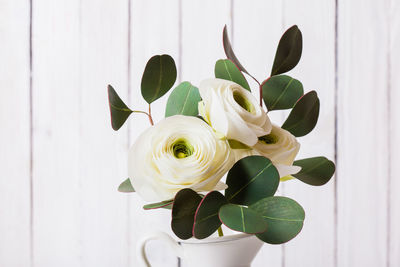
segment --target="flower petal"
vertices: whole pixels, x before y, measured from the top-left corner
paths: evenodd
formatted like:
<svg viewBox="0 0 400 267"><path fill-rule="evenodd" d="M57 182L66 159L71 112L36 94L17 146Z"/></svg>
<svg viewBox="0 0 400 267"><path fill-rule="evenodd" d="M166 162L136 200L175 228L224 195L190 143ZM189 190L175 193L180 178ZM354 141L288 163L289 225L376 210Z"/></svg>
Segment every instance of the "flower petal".
<svg viewBox="0 0 400 267"><path fill-rule="evenodd" d="M274 165L278 171L280 177L284 177L290 175L298 173L301 169L301 167L292 165L274 164Z"/></svg>

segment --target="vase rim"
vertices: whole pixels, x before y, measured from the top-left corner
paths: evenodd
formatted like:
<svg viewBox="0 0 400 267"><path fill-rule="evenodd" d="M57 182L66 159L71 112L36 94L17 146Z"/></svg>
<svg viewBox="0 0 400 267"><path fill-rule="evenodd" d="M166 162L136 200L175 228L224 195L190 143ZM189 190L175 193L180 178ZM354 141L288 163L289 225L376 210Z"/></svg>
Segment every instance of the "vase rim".
<svg viewBox="0 0 400 267"><path fill-rule="evenodd" d="M193 238L186 240L179 240L180 243L189 244L203 244L216 243L227 242L245 238L254 236L255 235L244 233L239 233L241 234L225 235L227 236L217 237L211 237L204 239L197 239Z"/></svg>

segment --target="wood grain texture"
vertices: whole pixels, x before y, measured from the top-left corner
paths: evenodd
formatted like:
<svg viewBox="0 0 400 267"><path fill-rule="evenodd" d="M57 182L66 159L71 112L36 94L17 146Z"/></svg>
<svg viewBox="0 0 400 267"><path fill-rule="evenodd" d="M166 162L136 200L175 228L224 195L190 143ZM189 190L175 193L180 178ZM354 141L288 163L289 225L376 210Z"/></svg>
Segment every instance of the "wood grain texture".
<svg viewBox="0 0 400 267"><path fill-rule="evenodd" d="M271 70L277 45L280 37L283 33L282 24L282 1L251 1L251 3L242 1L234 1L233 12L233 18L231 39L234 51L241 62L244 66L260 83L268 78ZM275 266L283 266L284 262L284 258L282 246L265 244L261 249L254 261L252 266L259 267L268 265ZM273 122L279 125L282 121L284 112L279 111L275 111L268 114ZM259 91L258 84L249 77L245 76L251 87L253 95L259 100ZM278 189L277 194L281 194L282 189Z"/></svg>
<svg viewBox="0 0 400 267"><path fill-rule="evenodd" d="M79 17L80 7L78 1L70 1L61 6L53 1L43 1L35 3L33 10L33 88L34 161L33 174L34 238L33 242L34 258L34 266L77 266L81 265L80 206L79 141L79 100L80 90L79 26Z"/></svg>
<svg viewBox="0 0 400 267"><path fill-rule="evenodd" d="M34 157L33 187L34 195L34 266L127 266L128 257L127 232L126 198L118 193L116 189L120 181L126 177L121 166L115 166L115 155L123 155L126 148L126 133L122 135L122 139L113 138L114 133L111 129L109 119L106 89L107 83L113 83L116 88L126 89L127 75L127 14L125 5L91 1L70 1L61 3L52 1L35 1L33 17L34 49L33 73Z"/></svg>
<svg viewBox="0 0 400 267"><path fill-rule="evenodd" d="M388 44L387 1L339 1L339 41L338 134L338 160L337 164L338 186L338 266L387 266L387 199L386 195L388 191L388 116L387 99L388 87Z"/></svg>
<svg viewBox="0 0 400 267"><path fill-rule="evenodd" d="M222 58L226 58L224 52L222 42L222 33L224 25L230 22L230 16L231 12L230 5L230 1L226 0L218 1L182 1L182 59L181 57L182 64L181 69L182 77L182 81L190 81L193 85L198 86L203 79L214 78L214 67L217 60Z"/></svg>
<svg viewBox="0 0 400 267"><path fill-rule="evenodd" d="M0 122L1 126L0 135L0 166L1 170L0 179L0 266L30 266L30 173L30 84L29 45L30 7L28 1L1 1L0 6L0 62L0 76L1 86L0 91L2 96L0 100Z"/></svg>
<svg viewBox="0 0 400 267"><path fill-rule="evenodd" d="M280 186L278 194L295 198L306 210L305 226L299 236L284 246L264 245L252 266L325 266L329 267L378 266L396 267L400 265L400 183L395 174L399 172L400 122L400 82L397 74L400 70L400 4L397 0L377 1L369 0L337 1L251 0L194 1L130 0L117 1L73 0L65 1L33 0L32 19L32 104L30 108L30 1L0 1L0 76L2 97L0 101L0 168L0 266L100 266L137 266L135 251L137 241L149 232L160 230L173 235L170 226L170 210L142 210L145 203L137 194L121 194L115 189L127 176L127 152L129 147L150 123L144 114L134 114L117 133L111 129L105 86L110 82L131 108L147 111L148 106L140 94L140 82L147 59L156 54L170 54L176 61L179 81L189 81L196 85L203 79L214 77L214 63L225 56L222 44L222 28L226 23L234 51L245 68L262 82L269 75L279 38L287 27L297 23L303 34L303 56L298 66L287 74L303 82L305 91L316 90L321 100L320 118L316 128L309 136L299 139L302 147L298 158L323 155L333 160L335 153L334 142L337 137L337 167L336 180L317 188L295 181L289 181ZM178 266L177 259L163 242L151 241L147 249L152 266ZM164 117L167 94L151 105L155 123ZM269 112L272 121L280 125L289 113L285 111ZM337 42L338 85L335 90L335 42ZM258 85L246 76L254 94L258 97ZM335 40L335 1L338 5L337 21L339 31ZM335 115L335 93L339 112ZM33 153L30 158L31 137ZM337 130L335 134L335 116L337 120ZM34 124L30 130L31 115Z"/></svg>
<svg viewBox="0 0 400 267"><path fill-rule="evenodd" d="M389 13L389 49L388 53L389 67L389 81L388 85L390 90L388 95L389 117L390 120L389 131L390 168L388 184L389 206L389 227L387 235L389 248L388 249L388 266L391 267L400 266L400 239L398 238L400 235L400 181L397 176L400 171L400 166L397 161L400 157L400 115L400 108L399 104L400 98L400 83L398 74L400 71L400 52L398 48L400 47L400 18L398 14L400 14L400 2L398 1L392 0L390 8L386 11Z"/></svg>
<svg viewBox="0 0 400 267"><path fill-rule="evenodd" d="M80 55L79 114L79 166L80 222L81 254L82 266L129 266L129 257L133 252L129 246L128 239L129 230L127 208L127 196L117 191L117 187L127 176L126 168L127 126L116 132L111 129L106 86L110 84L114 85L123 98L127 99L128 69L128 1L105 1L88 0L80 2Z"/></svg>
<svg viewBox="0 0 400 267"><path fill-rule="evenodd" d="M318 123L314 130L306 136L298 138L301 146L297 159L319 156L325 156L334 161L335 149L335 50L335 1L306 0L301 2L297 1L287 0L284 3L284 22L285 30L296 23L303 34L303 50L302 57L299 63L289 74L303 83L305 93L315 89L321 102ZM285 195L298 201L305 208L306 218L301 234L285 246L285 267L298 266L300 261L303 266L322 266L331 267L335 266L335 211L334 178L328 184L318 187L308 185L296 180L285 182L283 190Z"/></svg>
<svg viewBox="0 0 400 267"><path fill-rule="evenodd" d="M156 1L149 1L131 0L131 8L130 61L131 66L130 71L130 98L129 104L133 109L147 111L148 105L142 97L140 91L141 78L147 61L154 55L159 54L169 54L174 58L179 72L179 7L179 0L167 1L158 0ZM159 230L168 233L173 236L170 225L171 217L170 211L162 209L156 210L143 210L142 206L147 203L142 200L138 194L131 194L129 197L129 204L130 248L131 252L130 257L130 266L134 267L138 265L135 253L135 247L138 240L150 232ZM177 258L168 248L166 244L159 241L153 241L148 243L147 252L150 263L154 266L177 266ZM129 132L130 146L134 142L139 135L150 125L147 117L142 114L133 114L129 120ZM164 118L165 108L169 93L151 104L154 124Z"/></svg>

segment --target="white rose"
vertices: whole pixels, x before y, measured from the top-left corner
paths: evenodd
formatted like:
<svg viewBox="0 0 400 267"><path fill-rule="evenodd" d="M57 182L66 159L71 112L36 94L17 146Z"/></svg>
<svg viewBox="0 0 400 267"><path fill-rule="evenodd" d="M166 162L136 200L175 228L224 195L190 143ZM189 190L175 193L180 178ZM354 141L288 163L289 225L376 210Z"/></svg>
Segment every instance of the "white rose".
<svg viewBox="0 0 400 267"><path fill-rule="evenodd" d="M128 172L132 184L138 194L147 201L160 201L173 198L177 192L183 188L190 188L196 191L203 191L220 190L225 189L218 186L221 178L234 164L234 156L226 140L220 140L210 126L198 118L179 115L175 115L167 118L143 132L138 138L131 148L129 154L129 168Z"/></svg>
<svg viewBox="0 0 400 267"><path fill-rule="evenodd" d="M301 169L301 167L292 165L300 149L300 145L294 136L289 132L273 124L271 133L267 135L257 138L260 140L250 149L245 149L235 150L235 154L236 160L243 158L250 155L261 155L270 159L279 172L280 177L284 177L288 175L298 173Z"/></svg>
<svg viewBox="0 0 400 267"><path fill-rule="evenodd" d="M209 79L200 83L199 91L203 101L199 102L199 113L217 132L223 135L228 139L236 140L249 146L254 146L258 141L258 137L266 135L270 133L272 126L270 121L267 115L257 102L255 98L250 92L234 82L220 79Z"/></svg>

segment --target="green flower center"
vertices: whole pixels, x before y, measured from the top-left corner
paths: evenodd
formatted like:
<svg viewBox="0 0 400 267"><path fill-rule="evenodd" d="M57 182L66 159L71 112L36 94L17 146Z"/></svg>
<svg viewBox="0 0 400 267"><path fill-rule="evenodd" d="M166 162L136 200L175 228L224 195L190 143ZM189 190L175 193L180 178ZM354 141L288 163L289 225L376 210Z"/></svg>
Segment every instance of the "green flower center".
<svg viewBox="0 0 400 267"><path fill-rule="evenodd" d="M258 138L259 140L260 141L266 144L274 144L278 142L278 136L277 136L273 134L269 134Z"/></svg>
<svg viewBox="0 0 400 267"><path fill-rule="evenodd" d="M183 139L179 139L172 145L172 149L175 157L179 159L188 157L192 155L194 151L193 147L191 146L187 140Z"/></svg>
<svg viewBox="0 0 400 267"><path fill-rule="evenodd" d="M237 91L233 92L233 97L234 99L242 108L251 113L254 113L255 111L255 109L252 103L241 94Z"/></svg>

